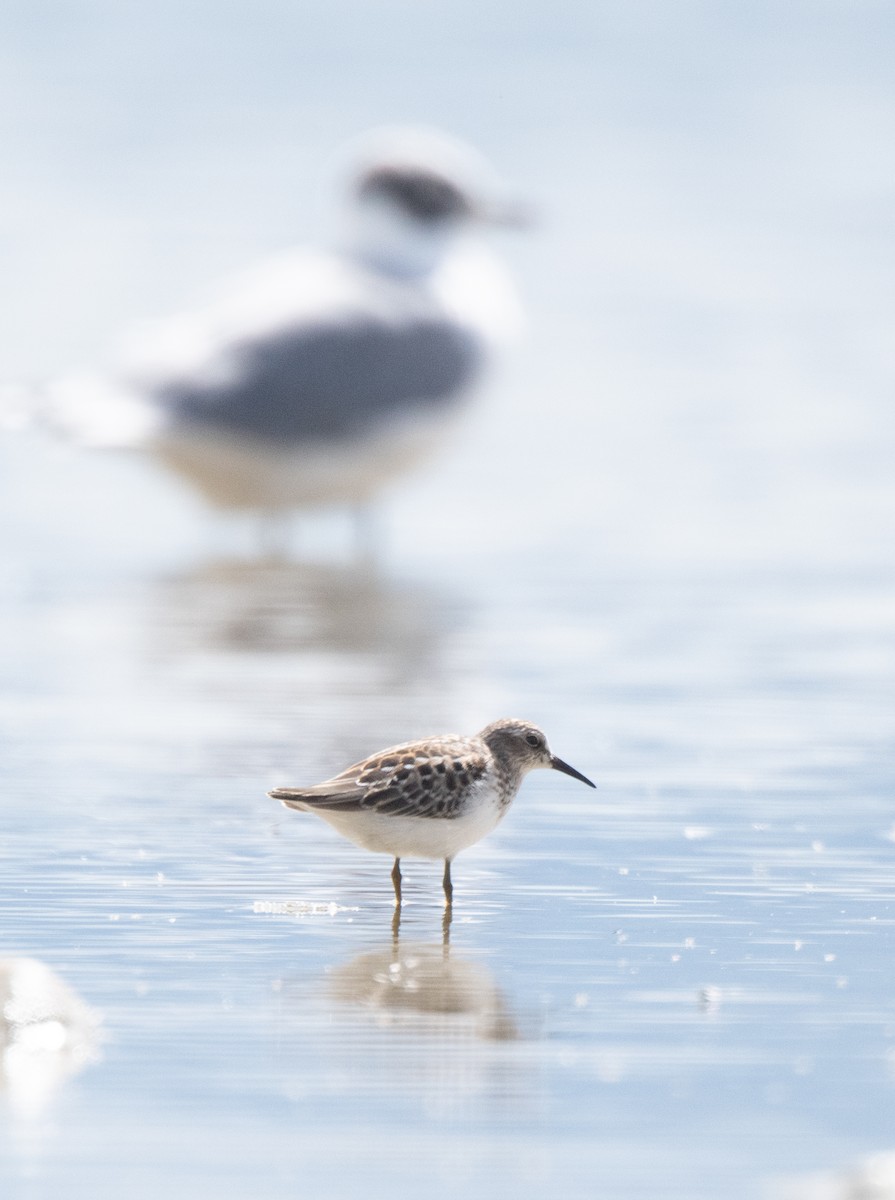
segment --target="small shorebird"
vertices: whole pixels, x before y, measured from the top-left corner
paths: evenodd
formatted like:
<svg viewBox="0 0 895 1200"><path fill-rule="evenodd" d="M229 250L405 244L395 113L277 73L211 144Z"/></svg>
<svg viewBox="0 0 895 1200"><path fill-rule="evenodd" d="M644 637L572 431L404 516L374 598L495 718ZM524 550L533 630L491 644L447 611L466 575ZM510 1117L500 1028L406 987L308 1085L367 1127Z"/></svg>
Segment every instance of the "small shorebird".
<svg viewBox="0 0 895 1200"><path fill-rule="evenodd" d="M505 200L485 161L463 144L431 130L383 130L359 142L346 178L344 232L332 247L289 250L227 286L209 304L136 330L110 373L74 373L47 384L37 405L39 419L79 444L100 448L147 451L186 478L217 506L274 515L296 508L346 504L360 509L382 485L437 449L491 357L491 351L516 333L519 307L507 275L476 234L489 226L525 224L526 213Z"/></svg>
<svg viewBox="0 0 895 1200"><path fill-rule="evenodd" d="M447 906L452 902L451 859L489 833L505 815L527 772L538 767L555 769L594 787L593 782L553 754L542 731L535 724L505 717L490 724L474 736L445 735L394 746L366 758L331 779L307 788L277 787L268 794L292 809L315 812L342 834L363 848L394 856L392 877L397 905L401 904L400 858L407 856L445 860L443 884Z"/></svg>

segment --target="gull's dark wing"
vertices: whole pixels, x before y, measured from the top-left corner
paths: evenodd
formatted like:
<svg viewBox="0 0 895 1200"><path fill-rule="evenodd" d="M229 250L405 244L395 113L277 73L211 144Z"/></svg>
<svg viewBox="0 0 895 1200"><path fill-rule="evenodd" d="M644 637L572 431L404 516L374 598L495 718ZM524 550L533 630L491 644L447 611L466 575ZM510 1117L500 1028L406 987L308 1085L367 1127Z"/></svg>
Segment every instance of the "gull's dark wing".
<svg viewBox="0 0 895 1200"><path fill-rule="evenodd" d="M399 416L406 407L438 409L471 384L479 370L483 353L472 334L449 321L427 316L393 323L348 314L341 321L331 316L325 324L297 323L233 342L219 353L221 369L193 379L182 378L155 385L154 398L176 423L274 442L283 446L361 436L371 425Z"/></svg>
<svg viewBox="0 0 895 1200"><path fill-rule="evenodd" d="M375 812L387 815L451 818L460 814L464 789L485 777L487 762L483 752L466 744L433 748L425 753L411 747L398 747L354 766L334 779L307 789L277 788L268 793L289 807L301 809L321 809L346 812Z"/></svg>

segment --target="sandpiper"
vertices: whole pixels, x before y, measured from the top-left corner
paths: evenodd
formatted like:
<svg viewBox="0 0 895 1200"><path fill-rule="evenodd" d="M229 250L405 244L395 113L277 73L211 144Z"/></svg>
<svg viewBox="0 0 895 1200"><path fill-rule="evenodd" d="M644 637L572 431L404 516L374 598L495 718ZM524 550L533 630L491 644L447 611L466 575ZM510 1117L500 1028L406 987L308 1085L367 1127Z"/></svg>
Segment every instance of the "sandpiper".
<svg viewBox="0 0 895 1200"><path fill-rule="evenodd" d="M446 735L398 745L371 755L333 778L308 788L277 787L268 794L293 809L316 812L339 832L363 848L395 857L391 876L398 907L402 899L400 860L406 856L445 860L443 884L447 906L452 902L451 862L456 855L488 834L506 813L526 774L534 768L552 768L595 787L589 779L553 754L542 730L529 722L509 717L494 721L474 736Z"/></svg>

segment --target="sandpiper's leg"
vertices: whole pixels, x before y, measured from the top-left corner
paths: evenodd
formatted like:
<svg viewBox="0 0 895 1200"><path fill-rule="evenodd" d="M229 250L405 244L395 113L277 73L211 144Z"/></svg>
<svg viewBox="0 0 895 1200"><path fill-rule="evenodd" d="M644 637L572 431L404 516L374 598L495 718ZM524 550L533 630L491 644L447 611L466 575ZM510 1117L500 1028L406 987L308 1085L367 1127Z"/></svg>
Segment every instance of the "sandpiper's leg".
<svg viewBox="0 0 895 1200"><path fill-rule="evenodd" d="M395 893L395 902L397 907L400 907L402 902L402 886L401 888L402 878L400 868L400 859L396 857L391 875Z"/></svg>
<svg viewBox="0 0 895 1200"><path fill-rule="evenodd" d="M451 859L445 859L445 867L443 879L443 887L447 906L450 907L452 904L453 889L451 877Z"/></svg>
<svg viewBox="0 0 895 1200"><path fill-rule="evenodd" d="M452 905L447 903L444 908L442 926L443 937L442 944L445 959L449 952L449 945L450 931L452 920Z"/></svg>

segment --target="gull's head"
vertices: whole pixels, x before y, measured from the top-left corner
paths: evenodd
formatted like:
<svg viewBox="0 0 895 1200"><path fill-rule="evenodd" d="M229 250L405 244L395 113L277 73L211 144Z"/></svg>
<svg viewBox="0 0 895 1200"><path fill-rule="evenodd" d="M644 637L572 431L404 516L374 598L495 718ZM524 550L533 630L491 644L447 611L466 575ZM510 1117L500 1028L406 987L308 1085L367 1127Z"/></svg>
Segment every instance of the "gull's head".
<svg viewBox="0 0 895 1200"><path fill-rule="evenodd" d="M522 775L533 769L544 768L560 771L592 787L597 786L581 773L553 754L543 731L532 723L512 718L503 718L488 725L479 735L497 760Z"/></svg>
<svg viewBox="0 0 895 1200"><path fill-rule="evenodd" d="M526 223L527 215L522 206L505 199L501 184L485 159L469 146L440 132L415 128L385 129L369 135L347 151L348 166L346 187L349 203L349 247L357 257L382 270L398 276L423 275L437 266L449 248L460 238L483 226L518 226Z"/></svg>

